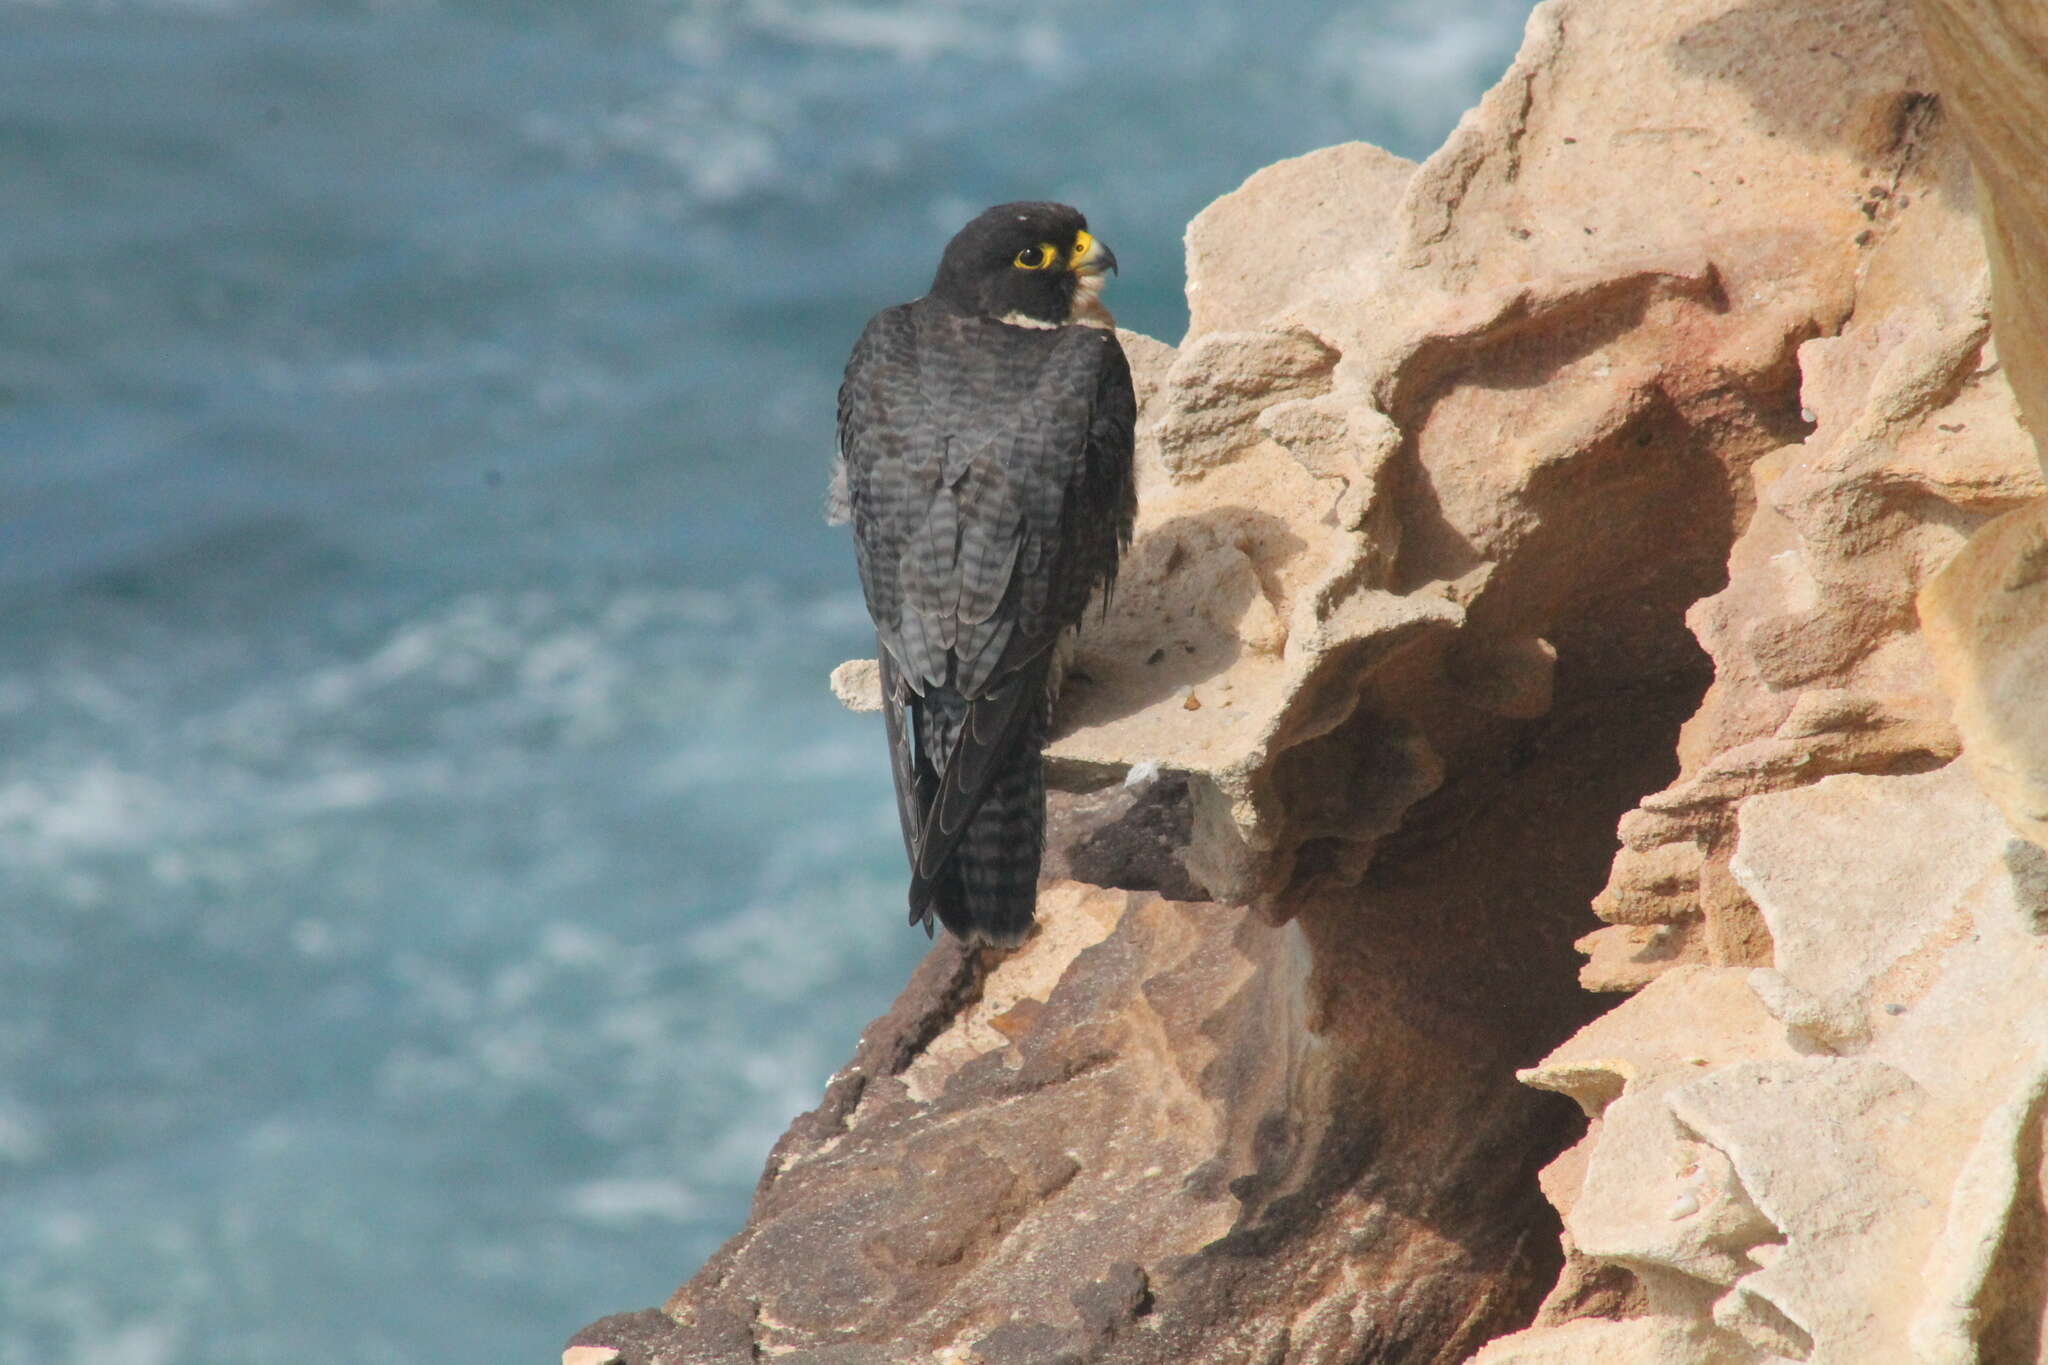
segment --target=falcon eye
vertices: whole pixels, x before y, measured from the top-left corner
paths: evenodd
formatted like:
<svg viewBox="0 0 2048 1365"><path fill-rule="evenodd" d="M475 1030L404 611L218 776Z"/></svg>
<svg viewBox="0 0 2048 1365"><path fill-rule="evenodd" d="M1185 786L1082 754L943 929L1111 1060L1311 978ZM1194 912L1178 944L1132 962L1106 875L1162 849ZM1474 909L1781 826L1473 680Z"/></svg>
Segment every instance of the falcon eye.
<svg viewBox="0 0 2048 1365"><path fill-rule="evenodd" d="M1016 255L1013 262L1016 267L1028 270L1043 270L1057 264L1059 254L1057 248L1050 243L1026 248Z"/></svg>

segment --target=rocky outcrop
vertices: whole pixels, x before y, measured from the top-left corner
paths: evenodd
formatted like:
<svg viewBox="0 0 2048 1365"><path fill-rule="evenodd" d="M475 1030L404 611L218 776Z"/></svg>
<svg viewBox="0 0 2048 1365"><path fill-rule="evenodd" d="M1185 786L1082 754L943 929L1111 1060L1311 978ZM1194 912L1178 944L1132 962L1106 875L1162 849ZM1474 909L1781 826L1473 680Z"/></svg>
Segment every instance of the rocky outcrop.
<svg viewBox="0 0 2048 1365"><path fill-rule="evenodd" d="M2048 75L2048 9L2014 0L1921 0L1918 5L1939 79L1978 172L1979 204L1989 258L1993 318L2016 401L2035 433L2048 432ZM2048 500L2013 511L1975 538L1922 593L1921 610L1930 646L1956 704L1955 717L1973 771L2016 828L2035 843L2048 845L2048 725L2040 724L2040 680L2048 664Z"/></svg>
<svg viewBox="0 0 2048 1365"><path fill-rule="evenodd" d="M2001 125L1953 114L1904 0L1679 0L1660 6L1549 0L1508 76L1421 167L1355 144L1267 168L1189 227L1190 333L1177 348L1127 335L1143 403L1139 533L1108 614L1083 637L1050 756L1058 785L1039 935L1010 956L969 957L943 940L825 1095L770 1156L749 1226L665 1306L578 1334L633 1365L739 1360L898 1361L2021 1361L2041 1352L2042 1095L2048 1092L2048 856L2040 846L2048 649L2042 469L2009 383L2003 320L2033 258L1988 273L1965 142ZM2012 134L2019 200L2045 183L2022 172L2039 121Z"/></svg>
<svg viewBox="0 0 2048 1365"><path fill-rule="evenodd" d="M1683 966L1667 972L1524 1075L1533 1084L1572 1094L1593 1121L1587 1139L1546 1174L1577 1254L1629 1270L1644 1288L1644 1313L1631 1321L1535 1331L1492 1346L1482 1361L2019 1361L2036 1359L2041 1313L2038 1191L2044 1063L2048 1063L2048 919L2048 858L2013 833L1959 762L1918 776L1841 775L1742 802L1732 875L1757 905L1775 941L1774 967Z"/></svg>

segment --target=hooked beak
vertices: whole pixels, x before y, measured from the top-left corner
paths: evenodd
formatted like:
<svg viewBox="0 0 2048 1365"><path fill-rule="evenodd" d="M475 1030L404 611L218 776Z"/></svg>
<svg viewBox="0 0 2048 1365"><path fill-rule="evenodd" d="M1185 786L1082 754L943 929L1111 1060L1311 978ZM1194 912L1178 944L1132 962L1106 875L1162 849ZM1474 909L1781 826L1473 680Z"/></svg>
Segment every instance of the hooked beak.
<svg viewBox="0 0 2048 1365"><path fill-rule="evenodd" d="M1097 276L1117 270L1117 260L1110 248L1083 229L1077 235L1074 254L1070 267L1074 273L1085 276Z"/></svg>

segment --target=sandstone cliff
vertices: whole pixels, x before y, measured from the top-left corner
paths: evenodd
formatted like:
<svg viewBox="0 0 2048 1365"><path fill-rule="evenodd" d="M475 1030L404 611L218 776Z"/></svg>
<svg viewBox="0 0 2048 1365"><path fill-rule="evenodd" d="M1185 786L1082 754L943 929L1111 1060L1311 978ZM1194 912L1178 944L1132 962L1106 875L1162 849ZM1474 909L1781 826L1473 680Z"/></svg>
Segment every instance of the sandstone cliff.
<svg viewBox="0 0 2048 1365"><path fill-rule="evenodd" d="M750 1224L661 1310L609 1319L580 1333L569 1360L900 1362L2017 1362L2047 1358L2043 1137L2048 1071L2048 496L2021 410L2048 422L2045 42L2038 10L1923 0L1929 43L1906 0L1549 0L1508 76L1421 167L1356 144L1267 168L1189 227L1190 332L1178 348L1127 336L1144 403L1140 533L1110 617L1085 639L1053 754L1061 786L1038 937L1008 958L969 959L943 939L827 1092L769 1157Z"/></svg>

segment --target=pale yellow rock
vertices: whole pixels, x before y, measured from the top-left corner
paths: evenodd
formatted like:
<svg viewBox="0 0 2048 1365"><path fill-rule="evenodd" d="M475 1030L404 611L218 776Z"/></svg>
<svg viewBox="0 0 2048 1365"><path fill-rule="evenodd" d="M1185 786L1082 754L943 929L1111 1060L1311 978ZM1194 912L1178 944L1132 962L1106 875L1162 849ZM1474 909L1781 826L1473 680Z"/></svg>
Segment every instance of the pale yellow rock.
<svg viewBox="0 0 2048 1365"><path fill-rule="evenodd" d="M1976 167L1993 280L1993 308L2002 351L2015 374L2014 389L2034 431L2048 434L2048 75L2048 9L2033 0L1915 0L1946 111L1962 129ZM2048 474L2048 452L2041 468Z"/></svg>
<svg viewBox="0 0 2048 1365"><path fill-rule="evenodd" d="M2044 886L2025 870L2030 853L1998 826L1995 812L1959 766L1924 778L1838 779L1776 800L1788 828L1799 826L1803 805L1821 822L1846 793L1824 788L1850 782L1890 784L1892 792L1871 795L1868 823L1807 857L1812 884L1864 904L1899 882L1896 846L1946 825L1957 832L1945 857L1937 844L1929 858L1953 866L1975 854L1975 873L1920 880L1921 906L1902 896L1898 910L1908 917L1949 900L1956 880L1971 884L1944 918L1961 922L1862 991L1875 1022L1865 1059L1817 1060L1814 1087L1795 1087L1757 1117L1771 1126L1796 1118L1775 1152L1724 1125L1716 1136L1745 1163L1788 1240L1787 1253L1751 1286L1810 1324L1820 1359L1906 1358L1909 1337L1921 1360L2004 1359L2003 1350L1976 1338L1990 1315L1976 1310L2008 1292L1998 1251L2017 1208L2021 1150L2014 1134L2032 1120L2048 1059L2048 948L2035 929ZM1871 1094L1850 1091L1827 1098L1857 1068L1881 1067L1910 1110L1890 1120ZM1892 1285L1925 1285L1925 1295L1896 1296ZM1739 1081L1716 1082L1730 1094L1752 1102Z"/></svg>
<svg viewBox="0 0 2048 1365"><path fill-rule="evenodd" d="M1167 377L1159 417L1151 424L1166 468L1176 482L1189 482L1245 453L1262 439L1257 419L1271 405L1315 397L1328 392L1338 353L1305 329L1297 327L1277 331L1210 333L1184 345Z"/></svg>
<svg viewBox="0 0 2048 1365"><path fill-rule="evenodd" d="M833 695L848 709L857 713L873 713L881 711L882 701L878 662L872 658L845 661L831 671L829 682Z"/></svg>
<svg viewBox="0 0 2048 1365"><path fill-rule="evenodd" d="M1941 1166L1926 1160L1919 1143L1928 1131L1928 1096L1904 1072L1883 1063L1843 1057L1724 1066L1673 1091L1669 1101L1671 1115L1729 1162L1737 1185L1764 1220L1756 1242L1784 1243L1783 1251L1734 1282L1729 1309L1716 1308L1716 1318L1758 1348L1818 1362L1860 1362L1900 1357L1913 1301L1895 1289L1913 1281L1937 1221Z"/></svg>
<svg viewBox="0 0 2048 1365"><path fill-rule="evenodd" d="M1579 938L1573 946L1588 959L1579 970L1579 983L1584 990L1597 993L1638 991L1677 965L1706 965L1697 935L1685 932L1689 926L1670 922L1644 925L1617 923Z"/></svg>
<svg viewBox="0 0 2048 1365"><path fill-rule="evenodd" d="M1926 1289L1908 1337L1923 1365L1974 1365L1984 1358L1980 1339L1985 1316L1998 1308L2005 1286L1998 1283L2001 1253L2019 1259L2023 1275L2039 1249L2014 1233L2015 1215L2034 1198L2021 1182L2039 1177L2040 1157L2028 1148L2043 1119L2044 1101L2048 1101L2048 1048L2042 1049L2020 1073L2020 1083L1980 1129L1954 1187L1944 1227L1929 1252L1923 1272Z"/></svg>
<svg viewBox="0 0 2048 1365"><path fill-rule="evenodd" d="M1947 1362L2013 1360L2012 1312L2039 1313L2027 1224L2041 1157L2032 1143L2048 1089L2048 860L2011 833L1963 763L1918 776L1842 776L1743 802L1734 868L1770 918L1779 957L1772 972L1677 967L1564 1044L1524 1079L1575 1095L1599 1121L1573 1160L1585 1171L1577 1189L1552 1194L1580 1251L1634 1269L1658 1311L1720 1336L1690 1339L1672 1359L1706 1363L1783 1356L1840 1365L1882 1360ZM1519 1349L1549 1349L1547 1331L1511 1338ZM1856 1056L1812 1055L1816 1043L1856 1048Z"/></svg>
<svg viewBox="0 0 2048 1365"><path fill-rule="evenodd" d="M1296 299L1317 289L1320 276L1383 257L1391 246L1392 218L1382 210L1399 199L1416 165L1372 145L1358 142L1327 148L1265 167L1248 179L1239 191L1215 201L1189 224L1186 237L1190 339L1207 332L1237 328L1269 319Z"/></svg>
<svg viewBox="0 0 2048 1365"><path fill-rule="evenodd" d="M1855 257L1812 256L1808 287L1845 305L1839 328L1798 345L1800 408L1811 428L1750 466L1755 507L1729 558L1726 587L1693 605L1687 621L1715 662L1715 683L1679 739L1680 777L1623 821L1624 853L1596 907L1608 919L1646 928L1664 922L1715 963L1767 963L1770 936L1756 907L1729 874L1736 804L1760 794L1804 786L1834 773L1929 768L1955 755L1961 743L1928 646L1912 617L1913 595L1953 560L1977 527L2040 494L2040 469L1989 335L1985 270L1966 161L1928 98L1924 55L1897 47L1912 36L1896 5L1832 11L1841 26L1825 41L1786 51L1785 63L1854 47L1859 78L1893 60L1891 96L1871 90L1836 104L1844 132L1881 136L1858 152L1868 173L1843 186L1863 225L1851 231ZM1726 11L1687 38L1696 60L1700 41L1819 36L1819 8L1787 2ZM1751 59L1742 80L1759 91L1760 109L1815 108L1840 96L1776 88L1778 58ZM1669 845L1690 845L1701 853L1695 880L1646 876L1638 857ZM1619 935L1591 939L1606 955L1587 979L1624 988L1652 966L1618 956ZM1785 993L1781 1005L1821 1018L1828 1010Z"/></svg>
<svg viewBox="0 0 2048 1365"><path fill-rule="evenodd" d="M1660 1316L1619 1321L1590 1320L1571 1323L1559 1328L1518 1333L1495 1341L1471 1358L1470 1365L1695 1365L1711 1359L1721 1365L1747 1365L1757 1359L1746 1354L1738 1357L1725 1354L1729 1345L1715 1332L1678 1317Z"/></svg>
<svg viewBox="0 0 2048 1365"><path fill-rule="evenodd" d="M1685 966L1664 973L1642 991L1587 1025L1534 1067L1519 1074L1525 1083L1573 1095L1592 1118L1601 1112L1600 1092L1617 1098L1625 1082L1637 1077L1665 1078L1690 1076L1694 1058L1703 1054L1716 1059L1788 1057L1794 1055L1747 985L1745 973L1738 969ZM1572 1078L1606 1071L1615 1079L1611 1087Z"/></svg>
<svg viewBox="0 0 2048 1365"><path fill-rule="evenodd" d="M1625 847L1618 853L1608 885L1594 902L1594 909L1612 925L1644 925L1672 922L1698 912L1698 884L1704 857L1702 849L1690 839L1656 845L1640 851Z"/></svg>
<svg viewBox="0 0 2048 1365"><path fill-rule="evenodd" d="M2040 448L2039 434L2048 433L2048 75L2048 9L2030 0L1918 0L1917 7L1946 109L1966 138L1974 166L1990 269L1992 318L2013 392L2034 433L2042 470L2048 474L2048 448ZM1959 710L1971 763L2017 830L2048 848L2048 741L2038 720L2044 703L2042 664L2048 653L2048 594L2035 567L2048 546L2048 504L2038 503L1989 527L1921 597L1921 616Z"/></svg>
<svg viewBox="0 0 2048 1365"><path fill-rule="evenodd" d="M2048 849L2048 708L2048 499L2000 518L1980 532L1923 591L1918 602L1921 620L1944 683L1956 702L1955 719L1965 738L1965 754L1971 768L2016 832Z"/></svg>
<svg viewBox="0 0 2048 1365"><path fill-rule="evenodd" d="M1746 1252L1774 1233L1734 1175L1726 1156L1679 1123L1669 1105L1673 1092L1700 1079L1699 1052L1718 1058L1789 1059L1794 1055L1735 969L1675 968L1576 1035L1522 1077L1526 1083L1571 1094L1597 1123L1579 1149L1554 1165L1584 1163L1584 1176L1568 1200L1557 1200L1573 1242L1586 1254L1629 1266L1647 1279L1653 1302L1669 1301L1673 1275L1703 1286L1730 1287L1753 1267ZM1702 1312L1697 1332L1677 1340L1720 1339ZM1715 1295L1706 1292L1696 1306L1703 1310Z"/></svg>
<svg viewBox="0 0 2048 1365"><path fill-rule="evenodd" d="M562 1365L617 1365L623 1358L621 1352L614 1348L599 1346L571 1346L562 1352Z"/></svg>
<svg viewBox="0 0 2048 1365"><path fill-rule="evenodd" d="M1740 847L1730 867L1761 909L1775 942L1775 965L1753 979L1778 1017L1831 1044L1860 1039L1869 1029L1870 989L1880 976L1943 929L1962 899L1994 862L2009 836L1996 811L1980 798L1966 768L1955 763L1934 773L1910 777L1835 776L1800 790L1752 797L1739 808ZM1843 877L1844 854L1854 851L1853 876Z"/></svg>

